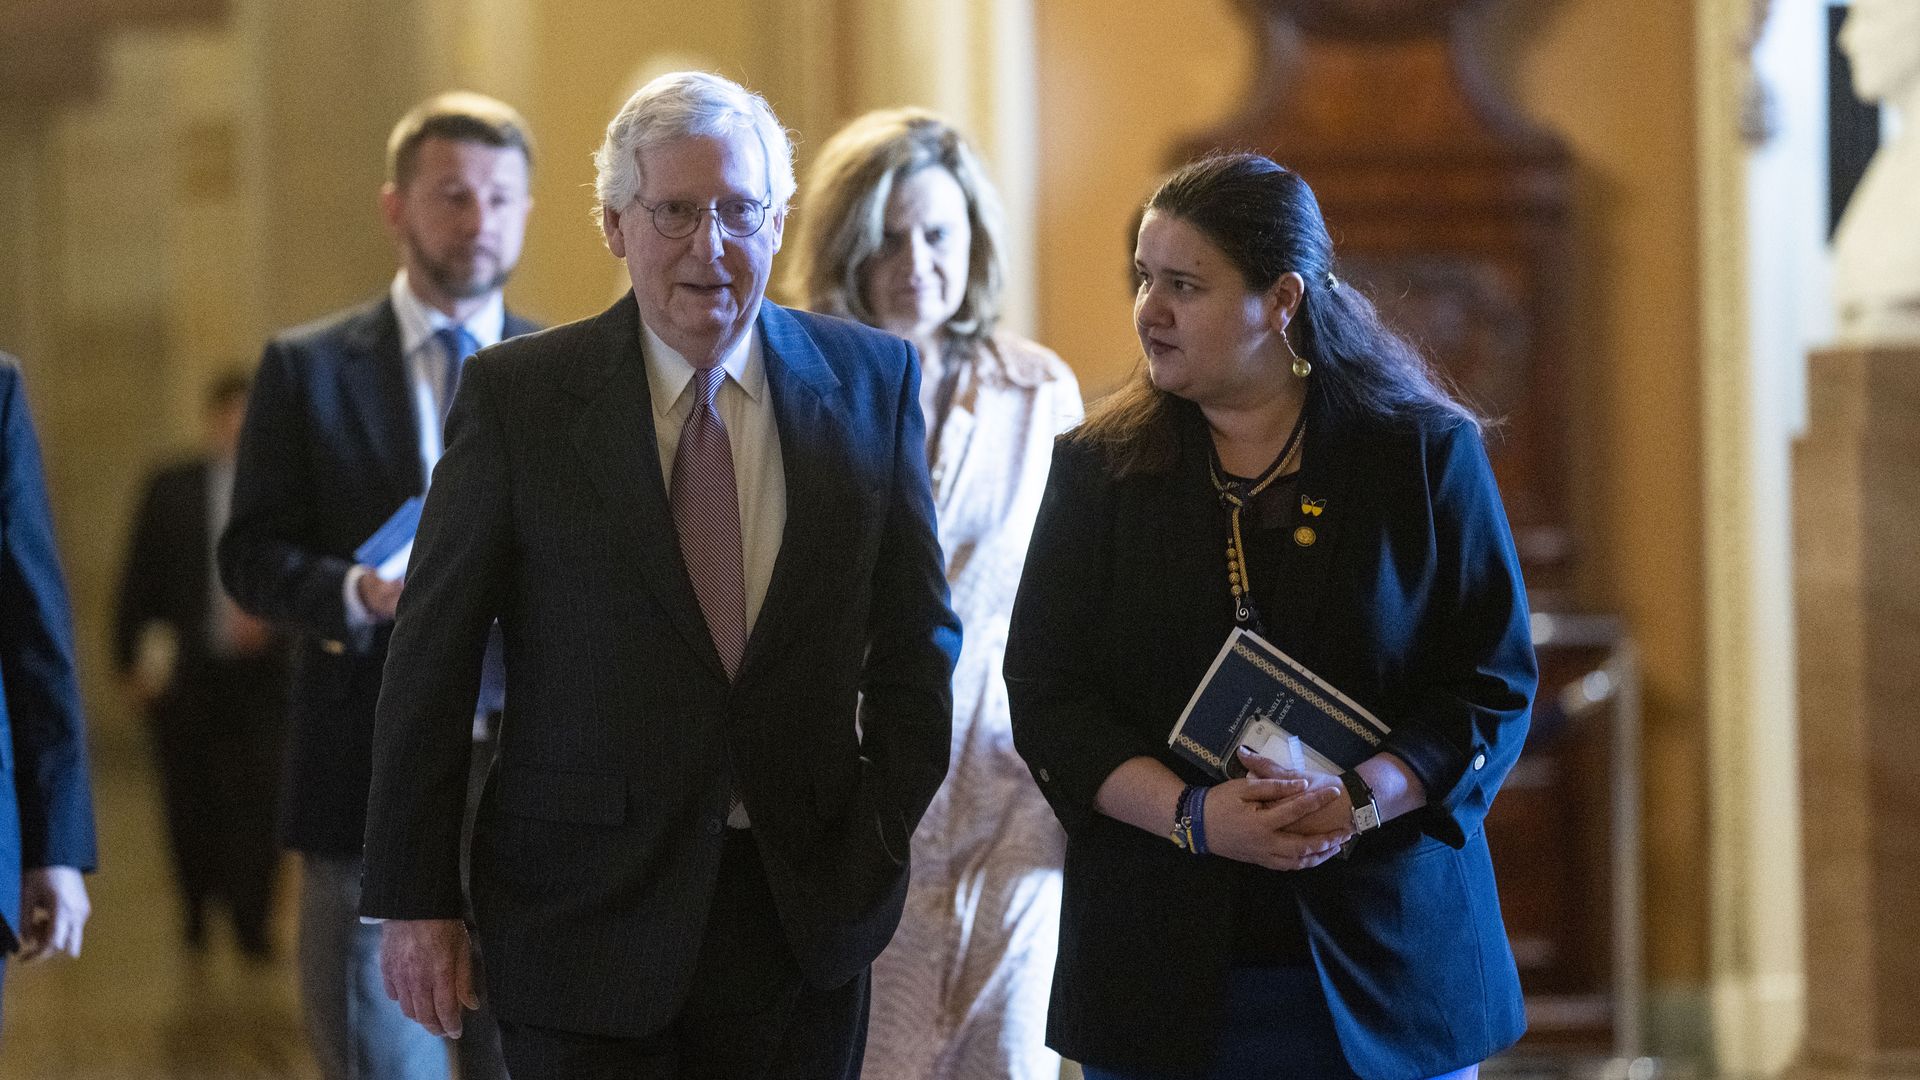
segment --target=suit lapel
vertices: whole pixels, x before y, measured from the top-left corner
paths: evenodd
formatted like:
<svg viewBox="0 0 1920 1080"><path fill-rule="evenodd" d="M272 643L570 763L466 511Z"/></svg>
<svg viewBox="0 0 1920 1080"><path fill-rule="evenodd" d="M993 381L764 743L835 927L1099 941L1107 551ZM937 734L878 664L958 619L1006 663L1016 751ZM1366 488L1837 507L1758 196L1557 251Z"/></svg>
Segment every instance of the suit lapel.
<svg viewBox="0 0 1920 1080"><path fill-rule="evenodd" d="M607 506L609 514L643 576L689 647L718 673L725 674L684 565L662 473L648 379L642 350L637 305L630 293L595 320L595 338L567 380L568 390L585 402L570 432L584 471Z"/></svg>
<svg viewBox="0 0 1920 1080"><path fill-rule="evenodd" d="M764 358L779 437L786 492L786 522L768 589L744 653L741 670L744 676L800 619L796 616L807 607L799 600L805 588L835 558L827 516L844 507L825 496L832 469L851 460L839 380L801 324L780 306L763 301L759 319Z"/></svg>
<svg viewBox="0 0 1920 1080"><path fill-rule="evenodd" d="M405 366L398 323L389 301L383 301L364 312L345 335L346 357L340 369L342 396L381 463L389 485L402 499L425 490L425 479L418 446L418 425L412 388Z"/></svg>

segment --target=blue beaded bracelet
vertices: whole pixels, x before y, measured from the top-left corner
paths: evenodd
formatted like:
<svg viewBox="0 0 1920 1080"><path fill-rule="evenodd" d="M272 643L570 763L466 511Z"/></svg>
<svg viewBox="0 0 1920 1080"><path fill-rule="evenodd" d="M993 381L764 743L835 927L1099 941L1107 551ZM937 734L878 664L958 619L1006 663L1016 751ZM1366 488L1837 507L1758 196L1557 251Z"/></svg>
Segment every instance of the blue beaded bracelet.
<svg viewBox="0 0 1920 1080"><path fill-rule="evenodd" d="M1204 805L1210 788L1201 787L1192 790L1196 791L1191 807L1193 846L1193 852L1198 855L1209 854L1204 821Z"/></svg>

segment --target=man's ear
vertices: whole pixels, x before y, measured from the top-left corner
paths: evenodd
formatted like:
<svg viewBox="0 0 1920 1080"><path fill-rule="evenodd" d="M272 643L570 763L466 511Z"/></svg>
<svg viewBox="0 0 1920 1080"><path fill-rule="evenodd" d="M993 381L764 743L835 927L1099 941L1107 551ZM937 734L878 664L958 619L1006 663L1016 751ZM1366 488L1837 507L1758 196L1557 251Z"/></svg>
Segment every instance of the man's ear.
<svg viewBox="0 0 1920 1080"><path fill-rule="evenodd" d="M609 251L618 258L626 258L624 237L620 229L620 212L610 207L602 205L600 220Z"/></svg>
<svg viewBox="0 0 1920 1080"><path fill-rule="evenodd" d="M770 211L767 226L773 230L773 250L776 254L781 248L784 237L784 224L789 207L781 206Z"/></svg>
<svg viewBox="0 0 1920 1080"><path fill-rule="evenodd" d="M383 224L390 237L397 241L403 238L405 230L403 221L404 207L404 195L391 180L382 185L378 195L378 200Z"/></svg>

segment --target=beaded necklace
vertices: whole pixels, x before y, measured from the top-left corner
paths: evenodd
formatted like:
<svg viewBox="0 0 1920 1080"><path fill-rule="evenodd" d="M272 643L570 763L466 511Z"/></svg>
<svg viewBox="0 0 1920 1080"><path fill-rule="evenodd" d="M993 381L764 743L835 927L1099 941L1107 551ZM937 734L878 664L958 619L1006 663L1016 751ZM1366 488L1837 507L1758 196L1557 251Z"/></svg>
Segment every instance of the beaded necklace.
<svg viewBox="0 0 1920 1080"><path fill-rule="evenodd" d="M1229 513L1230 527L1226 558L1230 589L1234 598L1236 622L1243 626L1255 626L1251 585L1242 533L1242 512L1249 503L1283 474L1299 452L1307 411L1303 408L1277 458L1261 475L1250 481L1223 480L1217 447L1210 447L1208 466L1210 480L1223 506Z"/></svg>

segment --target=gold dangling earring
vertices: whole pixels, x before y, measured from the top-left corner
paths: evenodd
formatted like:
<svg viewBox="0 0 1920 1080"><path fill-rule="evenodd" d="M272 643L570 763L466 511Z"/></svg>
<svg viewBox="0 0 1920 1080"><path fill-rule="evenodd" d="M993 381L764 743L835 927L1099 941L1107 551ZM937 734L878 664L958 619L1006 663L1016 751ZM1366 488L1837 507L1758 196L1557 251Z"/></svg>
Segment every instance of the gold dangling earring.
<svg viewBox="0 0 1920 1080"><path fill-rule="evenodd" d="M1284 331L1280 335L1292 359L1292 372L1297 378L1304 379L1310 375L1312 370L1311 364L1295 352Z"/></svg>

